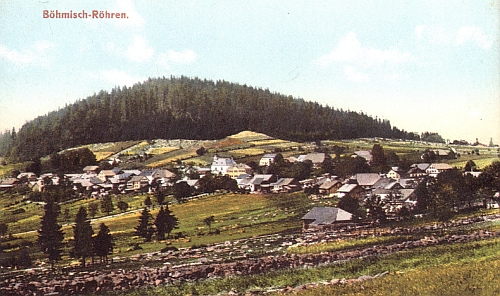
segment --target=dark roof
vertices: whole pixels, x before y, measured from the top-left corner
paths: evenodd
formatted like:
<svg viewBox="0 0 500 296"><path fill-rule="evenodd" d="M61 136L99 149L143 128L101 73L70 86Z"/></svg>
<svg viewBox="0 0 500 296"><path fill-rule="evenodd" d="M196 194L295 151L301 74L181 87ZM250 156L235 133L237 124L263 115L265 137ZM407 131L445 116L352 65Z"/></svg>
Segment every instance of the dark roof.
<svg viewBox="0 0 500 296"><path fill-rule="evenodd" d="M302 217L302 220L315 220L309 224L316 225L324 225L331 224L337 221L347 221L351 220L352 214L349 213L341 209L333 207L315 207L310 210L307 214Z"/></svg>
<svg viewBox="0 0 500 296"><path fill-rule="evenodd" d="M274 183L270 184L273 186L284 186L289 185L296 179L292 178L280 178L279 180Z"/></svg>

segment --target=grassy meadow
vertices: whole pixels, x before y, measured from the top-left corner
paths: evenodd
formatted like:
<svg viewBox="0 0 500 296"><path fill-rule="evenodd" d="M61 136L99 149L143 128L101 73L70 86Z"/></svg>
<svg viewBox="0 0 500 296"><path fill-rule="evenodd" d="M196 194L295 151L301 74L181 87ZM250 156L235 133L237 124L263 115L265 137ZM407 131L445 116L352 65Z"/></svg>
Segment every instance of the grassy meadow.
<svg viewBox="0 0 500 296"><path fill-rule="evenodd" d="M113 256L130 256L138 253L159 251L167 245L180 248L210 244L291 230L299 230L301 226L300 218L311 206L310 200L302 193L285 195L276 195L234 194L212 195L180 204L174 203L168 207L179 220L179 227L172 234L182 234L182 238L159 241L146 242L141 238L134 236L134 229L138 224L139 216L144 206L145 194L119 196L113 197L115 209L109 217L99 211L91 223L96 234L100 223L105 223L110 229L111 233L115 239L115 250ZM8 208L11 214L14 210L24 209L23 213L12 215L2 210L0 217L0 223L7 223L12 238L8 243L12 245L23 245L32 246L32 251L38 253L35 257L43 257L34 244L38 235L36 231L39 227L41 218L43 214L43 205L35 203L23 203L21 197L9 202L4 196L0 196L1 205ZM64 232L66 242L71 242L73 234L72 225L78 209L82 206L87 208L89 204L97 201L91 198L62 203L59 222ZM116 204L119 199L129 204L129 209L123 213L116 209ZM211 226L210 232L203 219L213 215L215 219ZM157 204L149 208L154 219L160 209ZM0 258L9 256L9 252L17 250L13 247L0 254ZM62 265L72 260L66 253L63 257ZM131 250L131 246L138 244L142 250Z"/></svg>
<svg viewBox="0 0 500 296"><path fill-rule="evenodd" d="M460 295L464 296L487 295L497 295L500 291L500 277L497 270L500 265L500 238L476 242L442 245L416 249L382 256L360 259L323 266L289 270L282 270L254 275L211 279L190 283L180 283L166 286L143 288L132 291L105 293L109 295L206 295L226 294L230 292L241 293L248 291L262 291L292 287L313 283L329 282L334 279L348 279L357 278L364 275L375 275L388 272L386 276L352 284L319 287L302 291L294 294L311 296L316 295ZM279 292L271 295L280 295Z"/></svg>

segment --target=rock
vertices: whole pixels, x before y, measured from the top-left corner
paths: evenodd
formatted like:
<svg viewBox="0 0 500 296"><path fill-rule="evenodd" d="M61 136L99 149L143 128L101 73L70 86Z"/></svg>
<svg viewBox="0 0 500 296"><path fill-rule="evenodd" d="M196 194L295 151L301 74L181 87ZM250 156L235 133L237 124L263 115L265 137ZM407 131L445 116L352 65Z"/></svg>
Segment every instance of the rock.
<svg viewBox="0 0 500 296"><path fill-rule="evenodd" d="M370 280L374 278L373 276L365 275L358 277L358 280L361 281Z"/></svg>
<svg viewBox="0 0 500 296"><path fill-rule="evenodd" d="M339 284L341 280L339 279L334 279L330 281L330 284L333 285L338 285Z"/></svg>

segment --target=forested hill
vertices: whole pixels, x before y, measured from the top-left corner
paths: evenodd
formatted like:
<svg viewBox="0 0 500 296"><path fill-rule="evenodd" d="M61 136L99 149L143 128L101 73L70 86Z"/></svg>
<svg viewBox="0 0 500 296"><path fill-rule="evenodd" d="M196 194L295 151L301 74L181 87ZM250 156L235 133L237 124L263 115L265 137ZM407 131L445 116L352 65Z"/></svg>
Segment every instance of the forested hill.
<svg viewBox="0 0 500 296"><path fill-rule="evenodd" d="M361 113L341 110L262 89L223 81L214 81L183 77L149 79L130 87L116 87L109 92L103 91L28 122L18 131L6 132L0 138L0 154L18 160L26 160L46 155L67 148L90 143L146 139L219 139L246 130L264 133L277 138L299 141L322 139L343 139L364 137L413 138L414 134L403 131L391 126L389 121L377 119Z"/></svg>

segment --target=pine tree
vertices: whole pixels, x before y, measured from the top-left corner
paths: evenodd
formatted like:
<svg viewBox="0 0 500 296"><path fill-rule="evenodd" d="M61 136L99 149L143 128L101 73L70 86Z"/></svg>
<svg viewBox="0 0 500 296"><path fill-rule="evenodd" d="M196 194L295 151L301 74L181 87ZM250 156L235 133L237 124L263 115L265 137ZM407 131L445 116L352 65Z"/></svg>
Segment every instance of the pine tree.
<svg viewBox="0 0 500 296"><path fill-rule="evenodd" d="M113 202L112 201L111 196L108 195L107 194L101 202L101 211L107 214L108 215L110 215L111 212L113 212L114 208Z"/></svg>
<svg viewBox="0 0 500 296"><path fill-rule="evenodd" d="M176 218L169 209L167 204L165 209L166 223L166 228L165 230L167 234L167 237L170 238L170 234L172 231L173 230L178 228L178 224L179 224L177 216Z"/></svg>
<svg viewBox="0 0 500 296"><path fill-rule="evenodd" d="M155 228L156 226L157 239L160 240L164 240L167 229L167 218L166 213L163 207L160 207L160 209L158 213L154 222Z"/></svg>
<svg viewBox="0 0 500 296"><path fill-rule="evenodd" d="M113 250L113 246L112 237L109 228L103 223L101 222L99 232L93 239L93 254L100 257L100 263L106 262L107 264L109 254L112 254Z"/></svg>
<svg viewBox="0 0 500 296"><path fill-rule="evenodd" d="M87 216L87 213L84 207L80 207L75 219L75 225L73 226L74 238L74 245L71 254L73 257L82 259L82 266L85 267L85 259L93 254L92 238L93 234L93 230L89 220Z"/></svg>
<svg viewBox="0 0 500 296"><path fill-rule="evenodd" d="M54 268L55 262L61 259L62 246L62 242L64 237L62 232L61 227L57 222L57 218L60 212L59 204L55 203L53 198L47 198L46 203L44 207L45 212L41 222L41 227L38 231L39 235L37 242L40 247L42 252L47 255L52 268Z"/></svg>
<svg viewBox="0 0 500 296"><path fill-rule="evenodd" d="M141 213L141 215L139 219L139 224L135 229L135 235L136 235L145 239L145 241L149 241L151 240L152 232L152 226L151 221L152 217L147 207L145 207Z"/></svg>
<svg viewBox="0 0 500 296"><path fill-rule="evenodd" d="M149 207L153 204L152 203L150 196L149 195L145 198L144 203L144 205L148 207Z"/></svg>
<svg viewBox="0 0 500 296"><path fill-rule="evenodd" d="M98 204L96 202L92 202L88 204L88 211L89 215L93 218L96 216L98 208Z"/></svg>
<svg viewBox="0 0 500 296"><path fill-rule="evenodd" d="M372 153L372 158L370 162L370 166L376 171L374 172L383 172L387 170L387 162L383 147L379 144L375 144L372 148L371 155Z"/></svg>
<svg viewBox="0 0 500 296"><path fill-rule="evenodd" d="M162 205L164 203L165 199L165 195L163 191L159 190L158 190L155 195L157 203L160 205Z"/></svg>

